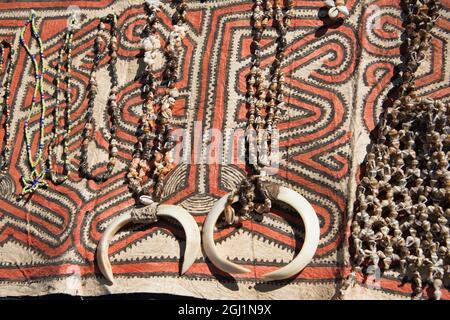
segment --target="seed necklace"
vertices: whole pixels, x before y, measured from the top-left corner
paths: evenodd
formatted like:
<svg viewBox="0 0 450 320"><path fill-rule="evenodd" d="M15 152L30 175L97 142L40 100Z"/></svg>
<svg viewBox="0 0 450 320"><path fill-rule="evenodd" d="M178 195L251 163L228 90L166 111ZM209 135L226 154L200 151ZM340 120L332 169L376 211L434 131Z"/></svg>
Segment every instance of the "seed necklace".
<svg viewBox="0 0 450 320"><path fill-rule="evenodd" d="M111 14L100 21L97 32L97 37L94 46L94 56L93 67L91 72L88 108L87 110L85 127L83 133L83 139L81 153L80 173L86 178L98 182L104 182L112 175L116 162L116 158L118 153L116 136L118 117L119 119L119 111L116 99L116 95L118 91L117 58L118 42L117 17L115 14ZM111 73L111 79L112 85L107 105L110 116L110 123L109 156L106 171L96 176L88 170L88 149L89 143L93 140L95 130L94 115L94 107L95 101L98 91L96 76L96 72L99 66L101 57L100 50L102 40L100 36L100 32L106 29L105 23L110 23L110 34L109 49L110 55L109 66Z"/></svg>
<svg viewBox="0 0 450 320"><path fill-rule="evenodd" d="M56 102L53 114L53 124L52 139L49 148L49 155L47 161L47 168L48 176L54 184L60 184L64 182L68 179L69 168L68 153L68 141L70 136L71 126L70 120L71 98L71 80L72 58L72 41L77 22L75 18L71 16L69 24L70 24L65 35L65 40L59 52L58 57L59 61L57 66L56 75L56 93ZM61 79L63 76L62 71L64 54L66 55L64 80L66 85L64 95L65 100L64 119L64 126L65 132L61 132L59 129L61 103L59 98L60 94ZM53 159L56 159L56 148L58 145L58 137L62 137L62 145L63 149L62 153L63 165L63 174L58 174L53 168Z"/></svg>
<svg viewBox="0 0 450 320"><path fill-rule="evenodd" d="M47 183L45 179L46 173L45 164L43 159L44 143L45 136L44 125L46 106L43 78L45 71L45 61L43 49L43 44L40 36L37 30L35 22L36 16L34 11L32 11L29 18L26 22L20 34L19 41L21 45L25 48L27 55L31 58L35 72L35 88L33 94L31 107L28 112L27 118L24 125L25 129L26 147L30 172L27 176L22 176L23 189L19 198L23 198L26 194L30 194L39 189L47 187ZM37 154L33 157L31 145L32 138L29 126L31 117L36 106L38 104L37 99L38 93L40 97L40 111L39 126L40 128ZM39 64L35 54L32 53L30 48L25 42L24 35L29 24L31 27L31 31L32 37L38 42L39 58Z"/></svg>
<svg viewBox="0 0 450 320"><path fill-rule="evenodd" d="M5 75L1 87L4 91L3 96L3 104L1 117L0 124L3 120L3 116L5 118L3 127L5 131L4 133L3 144L2 150L0 156L0 171L1 176L0 179L7 174L10 163L9 159L11 150L10 130L11 114L10 95L10 91L13 69L14 54L14 50L11 45L11 44L3 40L0 45L0 72L2 71L5 62L4 57L6 47L9 51L7 59L7 64L5 68Z"/></svg>

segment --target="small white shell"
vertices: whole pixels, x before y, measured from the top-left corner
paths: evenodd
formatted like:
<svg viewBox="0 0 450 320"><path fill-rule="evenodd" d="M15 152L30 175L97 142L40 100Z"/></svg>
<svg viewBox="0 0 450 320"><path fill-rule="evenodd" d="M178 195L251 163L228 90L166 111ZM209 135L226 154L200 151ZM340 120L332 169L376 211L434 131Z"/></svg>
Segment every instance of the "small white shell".
<svg viewBox="0 0 450 320"><path fill-rule="evenodd" d="M153 67L155 63L155 60L150 57L146 57L145 56L144 61L148 66Z"/></svg>
<svg viewBox="0 0 450 320"><path fill-rule="evenodd" d="M145 51L144 57L148 58L152 58L152 51L147 51L146 53Z"/></svg>
<svg viewBox="0 0 450 320"><path fill-rule="evenodd" d="M324 1L327 6L331 8L336 6L335 3L335 1L333 0L326 0Z"/></svg>
<svg viewBox="0 0 450 320"><path fill-rule="evenodd" d="M146 51L153 51L161 48L161 44L160 39L156 36L152 35L147 38L143 39L141 43L142 48Z"/></svg>
<svg viewBox="0 0 450 320"><path fill-rule="evenodd" d="M339 12L336 7L331 7L333 8L330 8L328 12L328 16L333 19L334 19L338 16Z"/></svg>
<svg viewBox="0 0 450 320"><path fill-rule="evenodd" d="M150 51L154 50L154 45L152 40L148 38L147 38L143 40L141 44L143 49L146 51Z"/></svg>
<svg viewBox="0 0 450 320"><path fill-rule="evenodd" d="M152 41L154 48L155 49L159 49L161 48L161 44L160 39L156 36L152 36L148 38Z"/></svg>
<svg viewBox="0 0 450 320"><path fill-rule="evenodd" d="M145 53L145 57L153 59L156 59L157 57L157 52L151 51L149 51Z"/></svg>
<svg viewBox="0 0 450 320"><path fill-rule="evenodd" d="M142 194L139 198L139 202L144 205L150 205L154 203L154 202L151 196L143 195Z"/></svg>
<svg viewBox="0 0 450 320"><path fill-rule="evenodd" d="M183 36L186 34L187 30L186 26L175 25L174 27L174 31L179 34Z"/></svg>
<svg viewBox="0 0 450 320"><path fill-rule="evenodd" d="M161 4L160 0L146 0L147 3L150 7L159 8Z"/></svg>
<svg viewBox="0 0 450 320"><path fill-rule="evenodd" d="M179 93L178 89L174 88L175 89L171 89L169 92L169 95L173 98L177 98L179 97Z"/></svg>
<svg viewBox="0 0 450 320"><path fill-rule="evenodd" d="M346 16L348 16L349 15L349 11L347 7L345 6L338 6L337 9Z"/></svg>

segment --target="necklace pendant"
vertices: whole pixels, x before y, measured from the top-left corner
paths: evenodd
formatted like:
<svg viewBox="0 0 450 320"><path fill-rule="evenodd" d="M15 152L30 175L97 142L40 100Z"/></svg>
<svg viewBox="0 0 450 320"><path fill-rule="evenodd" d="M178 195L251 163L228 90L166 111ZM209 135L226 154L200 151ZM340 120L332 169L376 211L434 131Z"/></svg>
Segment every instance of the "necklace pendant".
<svg viewBox="0 0 450 320"><path fill-rule="evenodd" d="M284 203L292 207L299 214L303 221L305 228L305 242L300 252L291 263L279 269L264 275L264 280L271 281L286 279L295 275L308 265L315 253L319 243L320 233L320 224L316 213L310 203L298 193L288 188L272 184L268 184L267 188L270 198ZM217 221L224 211L227 205L230 205L230 198L233 197L232 202L239 202L239 195L234 195L230 193L221 198L212 208L205 221L203 227L203 247L207 256L214 265L221 270L230 273L245 273L251 271L228 260L224 257L220 255L214 242L214 232Z"/></svg>
<svg viewBox="0 0 450 320"><path fill-rule="evenodd" d="M151 204L143 207L134 207L131 213L131 216L134 223L154 223L158 221L157 214L159 203L155 202Z"/></svg>
<svg viewBox="0 0 450 320"><path fill-rule="evenodd" d="M32 193L39 189L48 187L47 181L46 183L45 178L45 171L38 172L35 168L27 177L22 177L23 189L21 194L24 195L30 193Z"/></svg>
<svg viewBox="0 0 450 320"><path fill-rule="evenodd" d="M115 219L112 222L105 231L98 246L97 253L97 259L100 270L110 284L113 284L114 278L110 261L108 257L109 245L111 240L120 229L126 225L133 223L139 223L156 222L156 217L168 217L176 220L182 227L186 236L186 242L183 265L180 273L183 274L192 266L200 252L201 246L201 238L199 229L196 221L186 210L181 207L173 205L161 205L155 202L143 208L135 208Z"/></svg>

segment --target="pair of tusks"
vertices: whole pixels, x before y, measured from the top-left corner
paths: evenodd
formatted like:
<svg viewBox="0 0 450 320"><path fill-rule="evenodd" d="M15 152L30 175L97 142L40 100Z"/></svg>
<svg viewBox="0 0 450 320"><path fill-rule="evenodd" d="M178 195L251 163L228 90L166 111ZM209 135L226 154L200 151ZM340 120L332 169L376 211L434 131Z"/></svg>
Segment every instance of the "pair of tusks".
<svg viewBox="0 0 450 320"><path fill-rule="evenodd" d="M169 217L175 219L180 223L184 230L186 238L186 244L184 256L184 260L182 266L181 274L183 274L191 267L200 251L201 245L201 240L199 228L194 218L184 209L178 206L170 205L158 205L156 213L156 217ZM108 256L110 241L119 230L126 225L135 222L130 211L117 219L106 229L102 237L97 250L97 258L99 269L106 279L112 284L114 279L110 262Z"/></svg>
<svg viewBox="0 0 450 320"><path fill-rule="evenodd" d="M319 242L320 234L320 227L318 218L311 204L302 196L298 193L288 188L279 186L273 199L286 203L297 211L300 215L303 221L305 229L305 237L303 246L299 254L287 265L279 269L263 275L263 279L267 281L273 281L286 279L292 277L300 272L312 259L316 251ZM226 205L230 194L227 194L218 201L211 210L204 223L202 239L205 252L212 263L219 269L227 273L246 273L251 271L220 256L214 242L214 232L215 226ZM234 202L238 202L238 196L235 196Z"/></svg>
<svg viewBox="0 0 450 320"><path fill-rule="evenodd" d="M312 259L319 243L320 231L319 221L313 208L307 200L295 191L284 187L279 187L274 199L285 203L289 205L299 213L303 221L305 229L305 237L303 246L299 254L295 257L291 263L279 269L264 275L264 280L271 281L286 279L295 275L301 271ZM196 222L192 216L184 209L178 206L170 205L158 205L156 213L157 217L165 216L173 218L181 224L185 232L186 238L186 246L181 274L184 274L193 264L200 249L200 232ZM246 273L251 271L234 263L219 255L214 242L214 232L217 221L223 212L230 194L227 194L218 201L211 210L204 223L202 240L205 252L208 257L215 266L221 270L228 273ZM114 278L110 262L108 256L110 241L119 230L126 225L135 221L130 213L126 213L114 221L105 231L98 247L97 253L97 257L99 268L102 273L109 282L113 283ZM238 196L236 196L234 202L238 202Z"/></svg>

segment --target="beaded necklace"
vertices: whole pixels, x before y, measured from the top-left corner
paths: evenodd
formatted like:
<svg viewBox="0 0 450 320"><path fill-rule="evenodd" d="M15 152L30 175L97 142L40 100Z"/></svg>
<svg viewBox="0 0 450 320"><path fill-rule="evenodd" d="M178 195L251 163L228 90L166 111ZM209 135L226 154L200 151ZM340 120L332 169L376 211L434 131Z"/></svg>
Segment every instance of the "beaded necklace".
<svg viewBox="0 0 450 320"><path fill-rule="evenodd" d="M71 76L70 76L72 64L72 41L77 21L72 17L66 33L64 42L58 54L59 61L56 72L56 102L53 114L53 124L52 139L49 148L49 155L47 161L47 170L50 178L54 184L60 184L67 180L69 171L68 154L68 140L70 136L71 126L70 118L71 100ZM64 119L64 132L59 131L60 110L63 106L60 106L59 91L61 84L61 79L63 75L62 69L63 65L63 58L66 54L64 79L66 84L64 95L65 100ZM56 152L55 150L58 144L58 137L62 136L62 145L63 149L62 153L63 165L63 173L61 174L56 173L53 169L53 158L56 158Z"/></svg>
<svg viewBox="0 0 450 320"><path fill-rule="evenodd" d="M6 48L9 48L9 53L7 59L7 65L5 69L5 76L4 76L1 88L4 89L3 98L2 111L0 123L3 121L3 117L5 118L3 127L5 131L3 141L3 145L2 150L0 154L0 172L2 176L6 175L10 164L9 158L11 150L10 130L11 116L10 93L10 89L12 77L13 70L14 50L11 45L11 44L3 40L0 45L0 72L2 72L5 61L5 57L4 56Z"/></svg>
<svg viewBox="0 0 450 320"><path fill-rule="evenodd" d="M19 40L21 45L25 48L27 55L31 58L35 72L35 88L33 94L31 106L24 124L25 128L26 147L29 165L31 170L28 175L22 177L23 189L21 193L20 198L27 194L32 193L40 188L48 187L45 178L46 172L43 159L44 142L45 136L44 125L46 109L46 105L43 78L45 71L45 59L43 49L43 44L40 36L37 30L35 22L36 16L34 11L32 11L29 18L26 22L20 34ZM31 146L31 135L29 126L31 117L37 104L37 98L38 94L40 98L39 138L37 154L33 157ZM39 62L36 58L35 54L32 53L30 47L24 42L24 35L28 25L31 25L31 31L32 37L38 42Z"/></svg>
<svg viewBox="0 0 450 320"><path fill-rule="evenodd" d="M117 124L119 116L119 112L116 97L118 90L118 80L116 63L117 63L118 38L117 23L117 15L111 14L101 20L97 30L97 35L94 47L94 56L93 67L91 73L89 99L85 127L83 133L83 139L81 153L81 160L80 169L81 173L85 178L100 182L106 181L111 176L116 163L116 158L118 153L116 136ZM107 105L111 123L110 129L109 150L109 156L107 166L107 170L101 174L95 176L88 170L88 145L93 139L95 128L94 118L93 116L95 100L98 90L97 83L95 75L98 68L101 56L99 52L102 40L99 32L106 29L105 23L110 23L110 35L109 50L110 54L109 67L111 71L111 79L112 85Z"/></svg>

